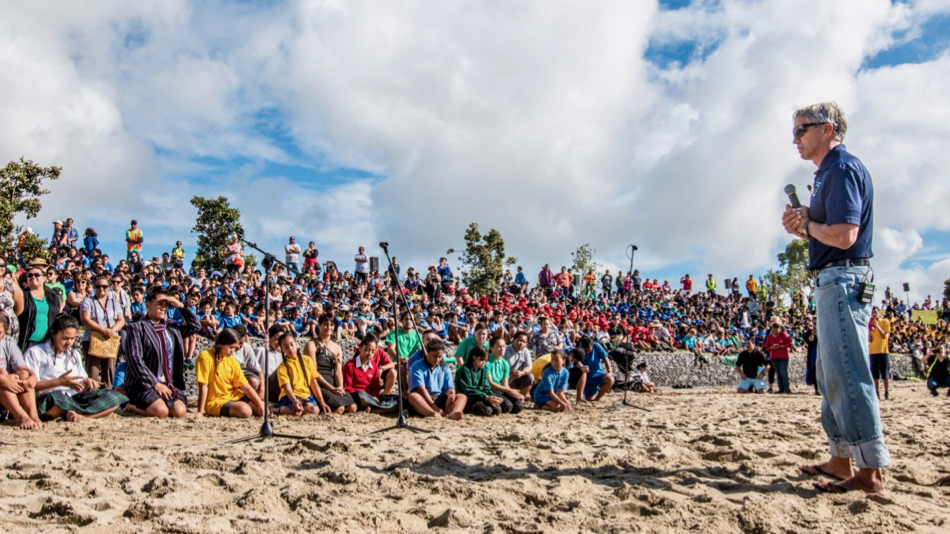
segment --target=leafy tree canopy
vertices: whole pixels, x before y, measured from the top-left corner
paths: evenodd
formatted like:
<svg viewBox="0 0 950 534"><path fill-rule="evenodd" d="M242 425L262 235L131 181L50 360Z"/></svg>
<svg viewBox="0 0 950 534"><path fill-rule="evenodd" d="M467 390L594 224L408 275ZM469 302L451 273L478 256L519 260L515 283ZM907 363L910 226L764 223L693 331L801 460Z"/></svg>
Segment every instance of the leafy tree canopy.
<svg viewBox="0 0 950 534"><path fill-rule="evenodd" d="M194 196L191 200L191 204L197 209L198 215L192 231L198 234L197 243L198 247L195 257L194 264L210 270L220 270L225 268L225 259L223 252L234 236L244 234L240 221L240 211L236 208L231 207L227 198L222 196L215 199Z"/></svg>
<svg viewBox="0 0 950 534"><path fill-rule="evenodd" d="M486 295L498 291L505 267L517 263L517 258L511 257L505 257L505 242L498 230L492 229L485 235L480 232L477 223L473 222L469 226L465 234L466 249L462 258L464 270L463 275L463 282L470 292L482 295Z"/></svg>
<svg viewBox="0 0 950 534"><path fill-rule="evenodd" d="M19 161L12 161L0 170L0 248L7 250L12 248L16 243L16 234L21 232L22 228L13 224L13 220L15 216L22 213L29 219L35 218L41 209L40 197L50 192L42 188L42 181L59 179L62 168L54 166L43 167L21 157Z"/></svg>

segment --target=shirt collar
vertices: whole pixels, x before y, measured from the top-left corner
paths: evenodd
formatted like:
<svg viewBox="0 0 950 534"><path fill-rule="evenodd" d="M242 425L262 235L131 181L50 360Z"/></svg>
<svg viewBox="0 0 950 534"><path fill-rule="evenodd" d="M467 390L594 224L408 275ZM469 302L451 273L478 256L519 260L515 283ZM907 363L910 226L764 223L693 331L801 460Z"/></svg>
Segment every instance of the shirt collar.
<svg viewBox="0 0 950 534"><path fill-rule="evenodd" d="M356 364L363 372L373 369L373 363L371 358L367 361L365 365L362 362L361 358L357 355Z"/></svg>
<svg viewBox="0 0 950 534"><path fill-rule="evenodd" d="M832 148L823 159L816 173L817 174L825 172L832 164L840 158L840 154L846 150L845 144L839 144Z"/></svg>

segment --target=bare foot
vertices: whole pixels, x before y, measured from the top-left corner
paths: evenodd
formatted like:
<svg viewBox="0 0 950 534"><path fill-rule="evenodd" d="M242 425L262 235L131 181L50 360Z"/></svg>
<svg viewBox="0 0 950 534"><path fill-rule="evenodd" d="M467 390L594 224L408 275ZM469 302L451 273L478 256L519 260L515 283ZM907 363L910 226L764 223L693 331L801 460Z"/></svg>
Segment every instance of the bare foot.
<svg viewBox="0 0 950 534"><path fill-rule="evenodd" d="M461 412L453 412L445 416L449 419L457 421L462 419L463 415Z"/></svg>
<svg viewBox="0 0 950 534"><path fill-rule="evenodd" d="M38 422L28 417L21 418L15 418L14 420L16 425L20 428L26 430L37 430L43 427Z"/></svg>
<svg viewBox="0 0 950 534"><path fill-rule="evenodd" d="M69 422L78 422L84 420L85 416L79 414L74 411L69 411L66 415L66 420Z"/></svg>
<svg viewBox="0 0 950 534"><path fill-rule="evenodd" d="M885 490L884 485L879 473L875 476L862 475L860 471L857 475L841 482L819 481L814 484L815 488L828 493L844 493L857 490L863 491L866 494L882 494ZM863 471L876 471L874 470L860 470Z"/></svg>

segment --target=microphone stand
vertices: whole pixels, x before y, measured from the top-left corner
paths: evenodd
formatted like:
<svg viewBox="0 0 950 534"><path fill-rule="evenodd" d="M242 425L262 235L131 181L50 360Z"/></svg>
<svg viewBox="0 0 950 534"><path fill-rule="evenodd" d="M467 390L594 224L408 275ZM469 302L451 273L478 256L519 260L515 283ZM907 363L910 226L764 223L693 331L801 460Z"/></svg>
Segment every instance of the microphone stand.
<svg viewBox="0 0 950 534"><path fill-rule="evenodd" d="M269 360L268 356L269 344L269 336L265 330L264 363L263 367L264 375L264 421L258 434L227 441L219 446L235 444L258 439L277 438L300 440L310 438L303 436L275 433L271 425L269 417L270 412L269 399ZM272 255L261 249L255 243L245 240L242 235L241 241L246 245L260 252L263 256L261 263L265 270L265 293L264 297L265 311L265 327L269 329L269 315L270 305L268 301L271 284L271 269L274 264L283 265L288 271L297 275L301 274L279 261Z"/></svg>
<svg viewBox="0 0 950 534"><path fill-rule="evenodd" d="M413 426L408 424L405 414L403 402L403 373L399 351L399 327L398 300L401 299L406 310L411 310L399 286L398 277L394 281L392 288L393 294L393 312L395 327L394 334L396 350L396 358L397 380L399 387L399 395L397 396L398 414L396 424L373 432L372 434L380 433L398 429L406 429L416 433L428 433L432 431ZM381 248L383 249L389 264L389 268L391 272L395 272L392 260L388 251L388 243L380 243ZM412 322L415 333L419 331L410 312L410 319ZM423 354L427 354L424 344L422 347ZM407 401L409 392L406 392Z"/></svg>
<svg viewBox="0 0 950 534"><path fill-rule="evenodd" d="M622 401L618 403L613 407L612 406L611 411L615 411L625 407L630 407L639 409L645 411L650 412L650 410L634 404L627 400L627 393L629 389L631 381L630 364L630 351L624 349L626 367L624 371L625 377L625 382L623 390L623 396Z"/></svg>

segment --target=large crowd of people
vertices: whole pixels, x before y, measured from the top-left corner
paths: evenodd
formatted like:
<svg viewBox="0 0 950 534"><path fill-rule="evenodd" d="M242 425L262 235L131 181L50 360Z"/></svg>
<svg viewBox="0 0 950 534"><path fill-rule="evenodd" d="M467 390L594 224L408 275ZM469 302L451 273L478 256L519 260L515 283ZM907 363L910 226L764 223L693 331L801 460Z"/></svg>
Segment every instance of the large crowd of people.
<svg viewBox="0 0 950 534"><path fill-rule="evenodd" d="M534 278L520 267L503 275L497 292L478 295L461 286L446 257L422 269L374 266L361 246L351 260L322 260L313 241L305 249L290 236L281 261L269 269L246 266L240 240L235 237L220 253L228 268L214 271L188 264L181 242L148 262L142 255L145 234L134 220L126 234L127 252L119 259L101 251L96 231L86 228L81 241L71 219L54 224L48 261L7 251L0 303L0 382L0 403L21 428L41 428L47 419L103 417L119 410L143 416L182 417L189 413L185 375L192 367L199 387L195 412L210 416L251 417L269 409L288 417L312 413L390 412L400 391L415 414L457 419L466 414L516 413L528 405L555 411L569 411L576 402L597 402L614 386L620 364L628 362L635 369L620 369L625 383L634 378L645 392L655 389L636 353L679 351L705 361L738 354L739 391L791 391L786 367L790 352L814 353L813 309L807 301L779 313L776 302L760 300L755 277L718 282L709 274L698 289L687 274L677 284L641 276L640 272L573 273L565 266L556 273L546 264ZM877 314L887 323L890 351L914 353L922 375L932 375L931 391L947 386L945 347L950 338L946 323L950 310L945 303L936 326L910 320L910 311L934 305L908 307L888 291ZM213 347L196 355L199 336L213 340ZM405 366L404 383L396 385L396 362ZM265 338L265 347L252 348L253 337ZM402 295L395 315L394 288Z"/></svg>

